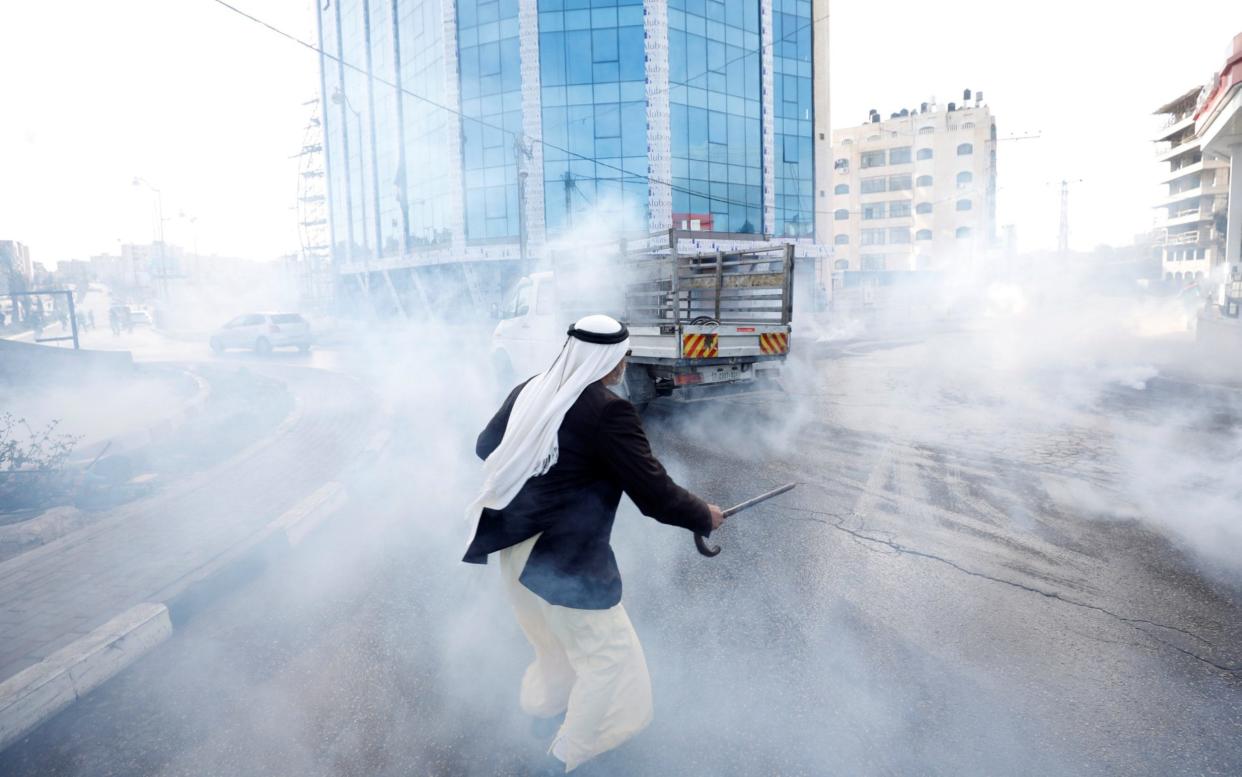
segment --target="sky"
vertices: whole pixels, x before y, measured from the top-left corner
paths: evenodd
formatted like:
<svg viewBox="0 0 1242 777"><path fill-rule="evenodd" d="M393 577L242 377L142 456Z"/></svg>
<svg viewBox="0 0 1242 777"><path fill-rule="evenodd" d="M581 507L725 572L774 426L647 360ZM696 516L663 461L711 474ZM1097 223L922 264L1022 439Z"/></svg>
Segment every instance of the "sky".
<svg viewBox="0 0 1242 777"><path fill-rule="evenodd" d="M55 1L0 4L0 237L29 244L34 260L46 263L117 251L121 242L151 242L155 226L155 194L131 182L138 175L162 190L167 241L207 254L269 260L297 250L297 154L318 89L317 56L208 0ZM983 90L1003 136L1039 132L1039 139L1001 142L998 154L998 223L1016 226L1020 249L1033 250L1056 245L1060 179L1073 180L1070 199L1071 248L1086 250L1102 243L1121 245L1152 226L1158 168L1152 147L1155 107L1208 78L1223 62L1231 36L1242 31L1242 4L1234 0L1198 0L1183 10L1145 11L1140 5L1110 0L1052 0L1026 7L988 1L834 0L830 20L832 125L859 125L872 107L886 114L934 97L942 104L960 99L962 88ZM236 5L306 40L315 36L314 4L305 0L235 0Z"/></svg>
<svg viewBox="0 0 1242 777"><path fill-rule="evenodd" d="M832 126L838 128L863 124L871 107L885 115L935 97L942 106L961 99L963 89L982 90L995 116L1000 137L1040 133L1039 140L1004 141L998 145L998 225L1015 224L1020 251L1054 248L1058 237L1061 179L1069 180L1070 249L1087 251L1099 244L1125 245L1154 225L1159 170L1152 141L1162 122L1151 112L1192 87L1205 83L1224 63L1233 35L1242 32L1242 3L1232 0L1207 0L1157 6L1114 0L1049 0L1036 4L999 3L994 0L884 0L835 0L830 19Z"/></svg>

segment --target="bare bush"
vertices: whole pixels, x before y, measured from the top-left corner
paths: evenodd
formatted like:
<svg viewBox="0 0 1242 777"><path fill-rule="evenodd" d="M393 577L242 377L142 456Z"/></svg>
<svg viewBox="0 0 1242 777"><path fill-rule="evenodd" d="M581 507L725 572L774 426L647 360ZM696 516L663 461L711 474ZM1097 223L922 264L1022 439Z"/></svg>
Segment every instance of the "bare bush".
<svg viewBox="0 0 1242 777"><path fill-rule="evenodd" d="M71 480L64 466L81 437L58 432L59 420L53 420L38 430L23 419L6 412L0 414L0 511L50 506L67 493Z"/></svg>

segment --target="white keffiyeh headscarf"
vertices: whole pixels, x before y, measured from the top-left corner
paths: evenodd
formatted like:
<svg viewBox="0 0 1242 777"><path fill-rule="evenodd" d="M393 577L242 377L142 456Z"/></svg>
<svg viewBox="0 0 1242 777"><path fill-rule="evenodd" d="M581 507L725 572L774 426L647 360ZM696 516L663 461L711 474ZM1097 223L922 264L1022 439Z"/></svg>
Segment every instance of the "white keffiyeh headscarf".
<svg viewBox="0 0 1242 777"><path fill-rule="evenodd" d="M611 372L629 350L628 330L619 322L607 315L592 315L581 319L570 328L566 345L548 370L531 379L516 398L501 443L486 459L483 466L484 482L482 491L467 509L466 519L472 538L483 508L501 509L508 505L529 478L545 474L559 460L558 432L565 415L585 389Z"/></svg>

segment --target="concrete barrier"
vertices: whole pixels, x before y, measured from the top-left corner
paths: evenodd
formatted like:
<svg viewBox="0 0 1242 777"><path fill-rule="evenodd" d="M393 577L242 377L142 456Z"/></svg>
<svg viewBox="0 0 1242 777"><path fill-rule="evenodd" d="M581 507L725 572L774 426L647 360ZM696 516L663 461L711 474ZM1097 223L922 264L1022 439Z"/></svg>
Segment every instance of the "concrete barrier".
<svg viewBox="0 0 1242 777"><path fill-rule="evenodd" d="M172 626L168 610L163 604L146 603L137 605L0 684L0 749L4 749L22 736L119 672L172 634Z"/></svg>

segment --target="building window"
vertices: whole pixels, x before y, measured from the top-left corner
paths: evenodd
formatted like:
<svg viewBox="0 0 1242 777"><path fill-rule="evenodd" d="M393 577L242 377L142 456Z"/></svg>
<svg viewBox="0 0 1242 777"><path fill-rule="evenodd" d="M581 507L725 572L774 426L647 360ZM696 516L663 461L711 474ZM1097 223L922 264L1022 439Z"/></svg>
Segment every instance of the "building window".
<svg viewBox="0 0 1242 777"><path fill-rule="evenodd" d="M863 271L883 271L885 268L885 256L882 254L866 255L861 257L861 266Z"/></svg>
<svg viewBox="0 0 1242 777"><path fill-rule="evenodd" d="M888 191L897 191L910 190L912 187L912 177L908 174L904 175L899 175L889 176L888 181Z"/></svg>
<svg viewBox="0 0 1242 777"><path fill-rule="evenodd" d="M891 244L907 244L911 242L911 233L909 228L905 227L896 227L888 229L888 242Z"/></svg>
<svg viewBox="0 0 1242 777"><path fill-rule="evenodd" d="M834 161L834 170L848 172L849 168L849 160L846 158L839 158Z"/></svg>
<svg viewBox="0 0 1242 777"><path fill-rule="evenodd" d="M922 175L917 178L917 186L922 187L929 187L933 185L933 177L929 175Z"/></svg>
<svg viewBox="0 0 1242 777"><path fill-rule="evenodd" d="M958 145L957 150L957 155L960 156L969 155L973 154L973 145L969 143L963 143Z"/></svg>
<svg viewBox="0 0 1242 777"><path fill-rule="evenodd" d="M967 238L971 236L971 229L968 227L959 227L956 231L955 236L960 239Z"/></svg>
<svg viewBox="0 0 1242 777"><path fill-rule="evenodd" d="M849 211L846 209L837 209L834 213L834 219L839 221L844 220L848 220L849 216Z"/></svg>
<svg viewBox="0 0 1242 777"><path fill-rule="evenodd" d="M973 122L966 122L962 124L962 129L970 129L975 128L976 124Z"/></svg>
<svg viewBox="0 0 1242 777"><path fill-rule="evenodd" d="M516 238L519 232L517 180L506 171L516 168L513 139L499 129L522 126L520 62L520 48L517 25L518 10L516 5L473 0L463 0L457 4L457 24L460 98L463 118L461 125L465 237L470 241Z"/></svg>
<svg viewBox="0 0 1242 777"><path fill-rule="evenodd" d="M881 140L881 136L877 134L878 135L872 135L867 137L866 140L868 142L877 142Z"/></svg>
<svg viewBox="0 0 1242 777"><path fill-rule="evenodd" d="M923 135L934 134L935 130L934 126L929 125L918 128L918 134Z"/></svg>
<svg viewBox="0 0 1242 777"><path fill-rule="evenodd" d="M845 138L842 142L843 145L852 145L854 142L852 138ZM823 133L820 133L821 141L823 138Z"/></svg>
<svg viewBox="0 0 1242 777"><path fill-rule="evenodd" d="M812 182L802 174L810 162L813 139L809 114L803 131L793 133L782 123L788 102L801 103L803 86L775 73L783 92L774 105L772 148L776 166L774 223L765 224L763 206L763 162L764 140L761 62L749 53L760 51L760 3L743 0L725 9L718 4L680 6L676 14L670 10L667 31L672 210L674 223L688 217L711 222L713 230L751 233L767 231L788 234L791 217L814 210ZM647 182L631 171L642 170L647 156L644 63L644 22L642 6L608 0L590 3L555 3L542 0L536 4L548 13L561 12L565 18L567 63L586 58L584 46L569 37L571 21L590 22L593 35L610 34L616 24L618 57L633 57L637 65L631 76L622 66L621 78L613 77L611 65L597 63L589 79L570 83L586 87L567 91L571 107L576 94L586 102L600 101L602 92L616 94L612 82L619 84L623 108L630 99L636 104L635 126L643 140L635 145L634 155L595 145L564 162L576 179L579 166L608 170L620 180L571 197L575 210L615 199L618 187L623 195L633 186L640 197L647 198ZM564 184L549 175L544 188L549 211L565 209L553 200L565 201ZM786 196L786 183L795 178L807 185L794 196ZM580 126L572 112L568 119L571 152L578 151L571 139ZM836 160L837 171L848 170L848 159ZM632 37L620 34L632 27Z"/></svg>
<svg viewBox="0 0 1242 777"><path fill-rule="evenodd" d="M862 210L862 216L863 220L872 220L885 218L885 203L880 202L876 203L864 204Z"/></svg>
<svg viewBox="0 0 1242 777"><path fill-rule="evenodd" d="M907 146L890 149L889 154L889 164L903 164L911 162L911 147Z"/></svg>
<svg viewBox="0 0 1242 777"><path fill-rule="evenodd" d="M834 189L834 194L838 195L849 194L850 188L848 184L841 183L835 186Z"/></svg>
<svg viewBox="0 0 1242 777"><path fill-rule="evenodd" d="M861 245L885 245L885 229L865 229L861 231Z"/></svg>
<svg viewBox="0 0 1242 777"><path fill-rule="evenodd" d="M970 199L959 199L956 203L956 211L969 211L972 207L972 203Z"/></svg>
<svg viewBox="0 0 1242 777"><path fill-rule="evenodd" d="M834 268L838 270L849 270L849 261L846 259L839 259L834 262Z"/></svg>
<svg viewBox="0 0 1242 777"><path fill-rule="evenodd" d="M929 160L933 158L933 150L929 148L918 149L917 155L917 159L921 161L925 160Z"/></svg>
<svg viewBox="0 0 1242 777"><path fill-rule="evenodd" d="M886 191L886 179L883 177L874 177L862 179L859 191L863 194L877 193Z"/></svg>
<svg viewBox="0 0 1242 777"><path fill-rule="evenodd" d="M916 214L928 214L932 213L933 209L932 203L928 202L921 202L916 207Z"/></svg>
<svg viewBox="0 0 1242 777"><path fill-rule="evenodd" d="M907 217L911 215L911 203L907 200L901 200L899 201L893 201L889 203L889 217L894 218Z"/></svg>
<svg viewBox="0 0 1242 777"><path fill-rule="evenodd" d="M928 229L922 229L917 231L916 236L916 240L922 241L925 240L931 240L933 236L932 230Z"/></svg>
<svg viewBox="0 0 1242 777"><path fill-rule="evenodd" d="M871 151L862 153L860 161L860 167L864 169L876 167L880 167L885 165L885 151Z"/></svg>
<svg viewBox="0 0 1242 777"><path fill-rule="evenodd" d="M958 173L956 177L957 188L963 188L970 184L973 180L972 172L964 171Z"/></svg>
<svg viewBox="0 0 1242 777"><path fill-rule="evenodd" d="M845 245L849 243L849 234L839 234L834 237L834 244L839 245Z"/></svg>

